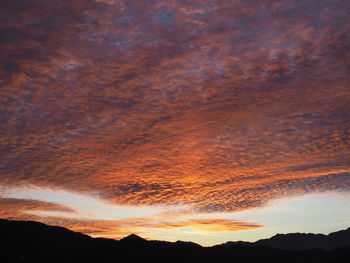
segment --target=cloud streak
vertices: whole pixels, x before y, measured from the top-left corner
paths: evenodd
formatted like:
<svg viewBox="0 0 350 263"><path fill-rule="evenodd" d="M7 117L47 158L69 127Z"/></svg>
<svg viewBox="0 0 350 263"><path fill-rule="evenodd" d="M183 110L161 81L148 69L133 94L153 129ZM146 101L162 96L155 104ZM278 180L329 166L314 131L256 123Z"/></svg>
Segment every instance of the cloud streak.
<svg viewBox="0 0 350 263"><path fill-rule="evenodd" d="M37 212L56 212L74 215L75 211L68 207L54 203L35 200L26 199L10 198L0 198L0 217L3 218L15 220L31 220L40 219L40 217L33 215Z"/></svg>

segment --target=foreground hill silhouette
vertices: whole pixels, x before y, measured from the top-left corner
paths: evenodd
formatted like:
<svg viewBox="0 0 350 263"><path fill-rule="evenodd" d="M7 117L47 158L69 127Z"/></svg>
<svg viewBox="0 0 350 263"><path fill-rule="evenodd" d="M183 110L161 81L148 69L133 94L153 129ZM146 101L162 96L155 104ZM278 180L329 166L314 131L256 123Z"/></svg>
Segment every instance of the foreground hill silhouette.
<svg viewBox="0 0 350 263"><path fill-rule="evenodd" d="M51 226L36 222L26 221L12 221L0 219L0 262L8 263L27 262L259 262L263 260L270 262L345 262L350 256L350 229L332 233L328 235L312 234L288 234L284 235L278 234L271 238L258 241L254 243L244 242L229 242L211 247L203 247L195 243L179 241L175 242L157 241L148 241L136 235L130 235L118 241L113 239L93 238L61 227Z"/></svg>
<svg viewBox="0 0 350 263"><path fill-rule="evenodd" d="M278 234L270 238L266 239L259 240L253 243L247 242L228 242L218 246L233 246L239 244L248 247L252 247L265 246L278 249L295 250L325 249L326 250L334 249L340 247L350 246L350 227L349 229L331 233L328 235L307 233L309 234L302 233L282 234Z"/></svg>

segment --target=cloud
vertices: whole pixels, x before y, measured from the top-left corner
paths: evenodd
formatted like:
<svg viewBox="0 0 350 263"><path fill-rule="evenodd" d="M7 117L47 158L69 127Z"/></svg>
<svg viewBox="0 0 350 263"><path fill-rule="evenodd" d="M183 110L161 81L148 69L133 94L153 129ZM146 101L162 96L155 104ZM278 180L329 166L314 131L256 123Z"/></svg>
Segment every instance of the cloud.
<svg viewBox="0 0 350 263"><path fill-rule="evenodd" d="M6 198L0 197L0 218L3 218L15 220L31 220L40 219L40 217L33 214L40 212L56 212L66 214L70 214L74 215L75 211L68 207L62 205L49 202L40 201L36 200L25 199L11 198Z"/></svg>
<svg viewBox="0 0 350 263"><path fill-rule="evenodd" d="M262 206L272 199L305 192L349 189L349 131L350 127L349 88L349 17L346 11L350 4L347 0L331 1L232 1L102 1L82 0L75 3L52 1L21 1L19 6L12 1L2 0L3 19L0 23L1 40L0 47L5 55L0 58L0 141L0 161L1 185L8 189L32 185L92 194L119 204L142 205L186 205L197 211L236 211Z"/></svg>
<svg viewBox="0 0 350 263"><path fill-rule="evenodd" d="M192 220L177 222L171 222L163 223L153 226L157 228L168 229L179 229L188 228L193 229L197 231L206 233L207 232L219 232L238 231L256 229L264 226L258 224L239 221L234 220L214 219L192 219Z"/></svg>

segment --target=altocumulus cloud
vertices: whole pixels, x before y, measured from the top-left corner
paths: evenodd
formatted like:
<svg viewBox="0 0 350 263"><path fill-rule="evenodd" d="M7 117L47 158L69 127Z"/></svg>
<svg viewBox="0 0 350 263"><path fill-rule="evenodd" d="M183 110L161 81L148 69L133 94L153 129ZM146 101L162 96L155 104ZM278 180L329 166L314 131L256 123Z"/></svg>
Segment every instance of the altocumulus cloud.
<svg viewBox="0 0 350 263"><path fill-rule="evenodd" d="M114 0L40 1L2 0L0 6L1 17L0 66L0 159L1 186L9 189L31 185L84 193L92 193L117 204L140 205L186 205L194 211L236 211L260 206L273 199L297 193L332 190L348 190L350 185L349 168L350 158L349 137L350 131L349 16L350 2L346 0L304 1L291 0L248 1L230 0L216 1ZM34 206L43 209L62 209L52 204L11 199L2 199L1 206L6 208L9 217L17 214L7 203L16 203L19 207ZM189 222L200 226L204 222Z"/></svg>

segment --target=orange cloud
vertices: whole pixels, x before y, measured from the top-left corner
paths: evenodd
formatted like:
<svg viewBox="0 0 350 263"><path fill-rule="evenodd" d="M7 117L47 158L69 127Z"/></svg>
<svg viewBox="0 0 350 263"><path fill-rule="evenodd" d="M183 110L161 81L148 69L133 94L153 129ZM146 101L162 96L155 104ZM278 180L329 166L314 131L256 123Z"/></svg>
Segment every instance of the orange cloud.
<svg viewBox="0 0 350 263"><path fill-rule="evenodd" d="M32 213L45 211L46 212L61 212L74 214L75 211L68 207L58 204L48 202L26 199L8 198L4 198L0 197L0 218L3 218L15 220L31 220L40 219L40 217L34 215Z"/></svg>
<svg viewBox="0 0 350 263"><path fill-rule="evenodd" d="M173 222L165 222L158 224L152 227L167 229L175 229L190 228L196 230L200 232L221 232L238 231L255 229L263 227L262 225L234 220L214 219L192 219L187 221Z"/></svg>
<svg viewBox="0 0 350 263"><path fill-rule="evenodd" d="M182 221L165 221L155 218L133 218L135 219L117 220L94 220L80 221L64 220L66 226L73 230L87 234L100 237L120 238L133 233L140 234L148 234L156 229L160 229L164 230L169 229L186 229L188 228L194 231L205 233L212 232L226 232L250 230L264 227L259 224L235 220L215 219L193 219ZM56 217L57 223L62 224Z"/></svg>

